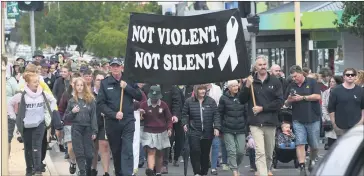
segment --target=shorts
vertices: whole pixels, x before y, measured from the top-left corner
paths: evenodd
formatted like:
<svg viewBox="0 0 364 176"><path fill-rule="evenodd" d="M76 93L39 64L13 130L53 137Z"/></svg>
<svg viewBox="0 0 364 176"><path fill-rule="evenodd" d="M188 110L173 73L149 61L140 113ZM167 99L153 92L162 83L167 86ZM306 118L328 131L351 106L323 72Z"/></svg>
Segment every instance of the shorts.
<svg viewBox="0 0 364 176"><path fill-rule="evenodd" d="M16 121L12 119L8 118L8 143L11 143L12 139L14 135L15 125L16 127Z"/></svg>
<svg viewBox="0 0 364 176"><path fill-rule="evenodd" d="M319 147L320 133L320 121L318 121L310 123L301 123L295 120L293 122L293 126L294 132L296 139L296 146L299 145L304 145L309 144L310 147L314 149L316 149Z"/></svg>
<svg viewBox="0 0 364 176"><path fill-rule="evenodd" d="M64 133L64 143L72 142L71 127L70 125L66 125L66 127L65 125L63 129Z"/></svg>
<svg viewBox="0 0 364 176"><path fill-rule="evenodd" d="M105 130L104 126L99 126L98 130L97 139L98 140L107 140L106 134L106 130Z"/></svg>

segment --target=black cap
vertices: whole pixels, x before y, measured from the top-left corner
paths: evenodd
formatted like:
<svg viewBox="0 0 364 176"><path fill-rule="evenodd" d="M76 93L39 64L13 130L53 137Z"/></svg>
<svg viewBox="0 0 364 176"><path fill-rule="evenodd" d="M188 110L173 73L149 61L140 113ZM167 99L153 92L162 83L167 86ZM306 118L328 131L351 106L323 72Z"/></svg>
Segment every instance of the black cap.
<svg viewBox="0 0 364 176"><path fill-rule="evenodd" d="M115 64L119 65L123 65L123 61L121 59L117 58L113 58L110 63L110 65Z"/></svg>

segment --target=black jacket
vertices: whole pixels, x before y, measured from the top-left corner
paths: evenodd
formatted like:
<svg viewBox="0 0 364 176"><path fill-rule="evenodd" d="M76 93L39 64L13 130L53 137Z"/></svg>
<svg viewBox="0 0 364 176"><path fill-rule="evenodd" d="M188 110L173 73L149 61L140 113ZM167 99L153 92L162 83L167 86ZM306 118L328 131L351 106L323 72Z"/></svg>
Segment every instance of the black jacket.
<svg viewBox="0 0 364 176"><path fill-rule="evenodd" d="M113 76L109 76L102 80L100 87L97 97L97 112L103 113L106 118L106 125L108 122L113 123L117 122L116 115L120 108L120 101L121 93L120 80L116 80ZM133 99L140 101L142 98L141 90L139 88L136 84L126 81L127 85L124 91L122 111L123 113L123 119L134 120L134 110Z"/></svg>
<svg viewBox="0 0 364 176"><path fill-rule="evenodd" d="M254 80L253 84L256 103L257 106L262 106L264 110L256 115L254 115L252 110L253 106L253 101L251 97L251 92L250 88L246 88L245 83L241 89L239 97L241 103L244 104L248 101L248 121L249 125L258 126L275 126L279 125L278 116L279 111L283 105L283 98L282 85L280 81L276 77L272 76L268 73L267 79L262 82L257 78L257 75L254 76Z"/></svg>
<svg viewBox="0 0 364 176"><path fill-rule="evenodd" d="M186 100L182 113L182 125L188 125L188 135L193 136L210 139L213 138L214 133L214 129L221 130L221 121L220 117L215 100L208 96L206 96L202 104L203 127L202 128L200 103L195 97L191 97Z"/></svg>
<svg viewBox="0 0 364 176"><path fill-rule="evenodd" d="M163 96L161 100L165 102L168 106L172 115L177 117L180 118L181 116L181 111L180 107L182 104L182 98L180 94L179 89L175 86L173 86L161 85L161 90L162 96Z"/></svg>
<svg viewBox="0 0 364 176"><path fill-rule="evenodd" d="M61 97L62 97L62 95L66 89L65 86L65 81L63 77L59 77L55 82L53 86L52 92L55 97L57 101L57 105L59 105Z"/></svg>
<svg viewBox="0 0 364 176"><path fill-rule="evenodd" d="M232 96L229 91L226 91L220 98L218 107L220 116L221 116L222 126L222 132L224 133L243 134L245 133L246 121L246 112L245 105L240 103L238 96L239 95Z"/></svg>
<svg viewBox="0 0 364 176"><path fill-rule="evenodd" d="M281 78L278 78L282 85L282 89L283 95L285 95L287 87L288 87L288 82L285 78L279 77Z"/></svg>

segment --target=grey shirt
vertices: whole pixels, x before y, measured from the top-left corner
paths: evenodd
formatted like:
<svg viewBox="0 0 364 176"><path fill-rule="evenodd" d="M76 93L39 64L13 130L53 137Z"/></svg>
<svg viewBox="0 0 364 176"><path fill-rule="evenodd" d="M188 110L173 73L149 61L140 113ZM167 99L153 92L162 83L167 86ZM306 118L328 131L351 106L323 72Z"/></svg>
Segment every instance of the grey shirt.
<svg viewBox="0 0 364 176"><path fill-rule="evenodd" d="M77 102L76 102L74 98L71 98L68 103L67 108L65 114L65 119L66 119L72 122L72 124L84 126L91 126L94 134L95 136L98 132L98 128L96 114L96 105L95 100L88 104L83 99L79 98ZM78 113L73 113L72 110L76 105L78 105L80 109Z"/></svg>

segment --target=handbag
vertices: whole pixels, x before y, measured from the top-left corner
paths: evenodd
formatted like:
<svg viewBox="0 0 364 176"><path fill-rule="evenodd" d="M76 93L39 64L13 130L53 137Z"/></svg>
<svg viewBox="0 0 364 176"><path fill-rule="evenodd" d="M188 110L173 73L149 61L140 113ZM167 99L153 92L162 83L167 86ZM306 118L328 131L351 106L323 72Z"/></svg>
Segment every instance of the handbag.
<svg viewBox="0 0 364 176"><path fill-rule="evenodd" d="M331 131L333 130L333 126L331 121L329 120L327 121L325 121L322 123L324 131L326 132Z"/></svg>
<svg viewBox="0 0 364 176"><path fill-rule="evenodd" d="M52 120L52 116L53 114L50 107L49 103L46 97L44 92L42 92L42 93L44 100L44 101L46 105L44 108L45 108L45 120L46 128L50 128Z"/></svg>

